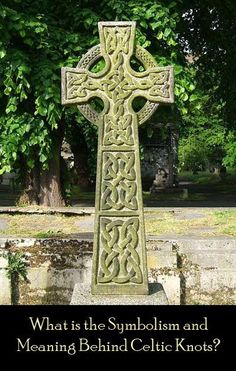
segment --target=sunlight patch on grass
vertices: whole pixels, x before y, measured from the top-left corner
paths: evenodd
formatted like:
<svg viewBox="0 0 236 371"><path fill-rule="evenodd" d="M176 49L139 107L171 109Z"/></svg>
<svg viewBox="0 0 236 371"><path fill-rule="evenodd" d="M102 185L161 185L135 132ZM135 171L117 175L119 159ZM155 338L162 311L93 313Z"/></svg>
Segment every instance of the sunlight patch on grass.
<svg viewBox="0 0 236 371"><path fill-rule="evenodd" d="M236 211L200 211L204 214L202 217L194 219L188 219L186 213L186 219L180 219L176 218L176 214L172 212L159 212L159 214L155 211L146 213L146 216L154 216L150 218L146 217L145 220L146 233L159 235L160 234L173 234L182 235L195 234L203 237L212 237L221 235L230 236L236 236ZM205 232L207 228L209 231Z"/></svg>
<svg viewBox="0 0 236 371"><path fill-rule="evenodd" d="M7 228L3 230L0 230L0 235L4 235L20 237L35 237L40 238L57 237L61 237L75 233L79 233L79 227L75 223L82 217L71 217L69 218L63 215L1 215L7 223Z"/></svg>
<svg viewBox="0 0 236 371"><path fill-rule="evenodd" d="M233 236L235 236L236 238L236 212L234 211L217 211L213 213L214 217L215 224L217 224L219 233L226 235Z"/></svg>
<svg viewBox="0 0 236 371"><path fill-rule="evenodd" d="M209 216L203 216L202 218L192 219L191 220L185 219L181 220L176 218L174 213L166 212L160 212L160 216L156 218L145 218L145 225L147 234L165 234L169 233L173 234L184 235L189 234L193 228L205 227Z"/></svg>

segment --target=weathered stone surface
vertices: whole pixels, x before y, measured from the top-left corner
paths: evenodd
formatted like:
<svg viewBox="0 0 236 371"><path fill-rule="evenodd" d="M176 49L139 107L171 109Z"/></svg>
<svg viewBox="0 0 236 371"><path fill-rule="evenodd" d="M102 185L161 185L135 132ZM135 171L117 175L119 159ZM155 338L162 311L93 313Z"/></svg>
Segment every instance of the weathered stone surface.
<svg viewBox="0 0 236 371"><path fill-rule="evenodd" d="M6 257L0 255L0 269L4 269L7 268L8 264L8 261Z"/></svg>
<svg viewBox="0 0 236 371"><path fill-rule="evenodd" d="M98 24L100 39L100 45L92 48L80 61L77 68L62 68L62 104L77 104L80 111L87 119L99 127L98 142L96 193L95 223L92 286L92 293L97 294L148 294L148 284L143 212L140 172L138 125L146 121L156 109L159 103L173 103L173 67L157 67L156 63L152 57L145 49L138 47L134 51L135 22L101 22ZM133 53L146 69L146 72L138 73L131 69L129 62ZM89 98L100 97L105 105L101 113L94 112L89 103ZM102 55L105 60L106 66L102 72L95 74L88 70ZM132 107L132 101L136 96L141 96L147 99L146 105L136 114Z"/></svg>
<svg viewBox="0 0 236 371"><path fill-rule="evenodd" d="M4 219L0 219L0 230L3 230L7 229L7 223Z"/></svg>
<svg viewBox="0 0 236 371"><path fill-rule="evenodd" d="M88 240L48 239L2 239L0 241L0 256L8 251L11 252L19 252L23 253L27 264L27 282L20 280L18 289L19 291L19 304L69 304L74 287L76 282L87 282L91 275L91 267L92 241ZM6 277L7 259L2 257L0 260L0 289L0 304L10 304L11 294L10 280Z"/></svg>
<svg viewBox="0 0 236 371"><path fill-rule="evenodd" d="M165 305L169 304L165 293L161 284L155 283L151 283L149 286L149 295L96 295L91 295L91 288L89 284L77 284L73 292L72 299L70 304L73 305Z"/></svg>
<svg viewBox="0 0 236 371"><path fill-rule="evenodd" d="M177 260L176 251L173 251L173 243L166 241L159 241L147 240L147 245L148 249L147 254L147 258L149 273L149 282L156 282L162 285L167 296L169 304L174 305L180 305L180 280L179 273L177 265ZM153 269L156 272L153 275Z"/></svg>
<svg viewBox="0 0 236 371"><path fill-rule="evenodd" d="M214 239L208 240L204 240L183 240L178 242L178 260L181 271L181 280L183 304L236 304L236 239Z"/></svg>
<svg viewBox="0 0 236 371"><path fill-rule="evenodd" d="M8 278L7 279L6 270L4 269L0 269L0 305L6 305L11 304L11 291L10 282Z"/></svg>
<svg viewBox="0 0 236 371"><path fill-rule="evenodd" d="M12 304L11 303L11 293L10 282L8 278L7 277L7 271L6 269L8 265L8 261L6 257L4 254L5 251L0 249L0 305Z"/></svg>
<svg viewBox="0 0 236 371"><path fill-rule="evenodd" d="M169 304L215 304L236 304L236 239L196 239L162 240L156 238L147 240L147 256L149 281L162 285ZM7 261L3 254L7 252L23 252L27 263L27 282L19 281L20 304L69 304L76 284L89 283L92 270L92 241L62 239L46 239L42 240L32 239L0 239L0 304L11 304L11 291L10 282L6 275Z"/></svg>

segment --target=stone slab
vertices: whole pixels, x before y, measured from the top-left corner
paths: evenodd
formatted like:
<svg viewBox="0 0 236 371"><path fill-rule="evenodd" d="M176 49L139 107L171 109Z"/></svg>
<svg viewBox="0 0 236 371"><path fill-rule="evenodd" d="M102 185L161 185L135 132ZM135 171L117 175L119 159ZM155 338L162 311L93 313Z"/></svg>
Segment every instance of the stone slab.
<svg viewBox="0 0 236 371"><path fill-rule="evenodd" d="M10 280L7 278L6 271L5 269L0 269L0 305L7 305L11 304L11 293Z"/></svg>
<svg viewBox="0 0 236 371"><path fill-rule="evenodd" d="M2 219L0 219L0 231L5 230L7 229L8 225L6 220Z"/></svg>
<svg viewBox="0 0 236 371"><path fill-rule="evenodd" d="M161 284L157 283L149 283L149 295L91 295L91 283L81 283L75 285L70 305L169 305L168 300Z"/></svg>

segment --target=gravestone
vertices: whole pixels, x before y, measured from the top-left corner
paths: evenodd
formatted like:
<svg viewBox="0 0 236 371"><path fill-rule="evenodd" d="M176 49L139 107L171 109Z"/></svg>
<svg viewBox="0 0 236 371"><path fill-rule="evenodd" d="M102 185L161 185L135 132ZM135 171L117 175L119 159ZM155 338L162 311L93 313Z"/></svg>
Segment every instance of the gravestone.
<svg viewBox="0 0 236 371"><path fill-rule="evenodd" d="M146 255L140 167L138 131L138 126L146 121L157 108L160 103L173 103L173 67L157 67L155 60L145 49L139 46L134 47L135 29L135 22L98 22L100 44L92 48L82 58L76 68L62 68L62 104L67 105L76 104L81 113L91 122L98 126L98 148L96 190L94 243L92 277L92 294L121 294L125 295L148 294L147 260ZM94 96L102 99L104 106L103 111L99 113L92 108L89 102ZM132 107L132 101L139 96L146 98L147 102L137 114ZM145 68L145 72L136 72L130 66L130 60L133 54ZM89 70L102 56L105 61L105 67L100 73L93 73Z"/></svg>
<svg viewBox="0 0 236 371"><path fill-rule="evenodd" d="M167 188L178 187L178 169L177 171L178 163L178 139L179 135L175 123L153 123L151 126L154 133L152 137L147 142L147 137L144 143L144 160L142 164L141 171L145 172L143 163L145 164L146 176L145 179L145 173L142 177L143 184L146 179L146 184L150 184L151 181L153 186L149 187L151 194L155 194ZM161 134L160 129L165 129L164 138ZM147 185L145 189L148 189ZM146 164L145 162L146 157Z"/></svg>

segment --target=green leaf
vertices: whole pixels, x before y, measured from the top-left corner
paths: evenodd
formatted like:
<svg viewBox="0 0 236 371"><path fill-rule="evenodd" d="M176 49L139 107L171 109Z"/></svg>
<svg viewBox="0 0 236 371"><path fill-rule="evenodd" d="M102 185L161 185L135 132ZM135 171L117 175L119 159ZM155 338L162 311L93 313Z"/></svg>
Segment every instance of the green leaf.
<svg viewBox="0 0 236 371"><path fill-rule="evenodd" d="M47 108L42 106L38 106L37 108L37 112L42 116L46 116L47 114Z"/></svg>
<svg viewBox="0 0 236 371"><path fill-rule="evenodd" d="M17 106L13 105L9 105L6 109L6 112L7 114L11 112L15 112L17 110Z"/></svg>
<svg viewBox="0 0 236 371"><path fill-rule="evenodd" d="M181 93L181 98L183 101L187 101L188 99L188 94L187 93L183 93L182 95Z"/></svg>
<svg viewBox="0 0 236 371"><path fill-rule="evenodd" d="M25 152L27 148L25 144L22 144L21 147L21 151L24 153Z"/></svg>
<svg viewBox="0 0 236 371"><path fill-rule="evenodd" d="M174 68L175 75L177 75L181 73L182 71L183 73L183 67L180 65L175 65Z"/></svg>
<svg viewBox="0 0 236 371"><path fill-rule="evenodd" d="M171 29L170 28L166 28L164 32L164 37L167 38L170 34L171 33Z"/></svg>
<svg viewBox="0 0 236 371"><path fill-rule="evenodd" d="M195 89L195 85L191 84L189 86L189 90L192 91Z"/></svg>
<svg viewBox="0 0 236 371"><path fill-rule="evenodd" d="M39 159L41 160L39 161L43 163L47 161L47 156L46 155L42 153L43 154L41 154Z"/></svg>
<svg viewBox="0 0 236 371"><path fill-rule="evenodd" d="M24 38L26 34L25 30L20 30L20 32L19 32L22 38L23 37Z"/></svg>
<svg viewBox="0 0 236 371"><path fill-rule="evenodd" d="M188 113L188 112L187 108L183 107L181 108L180 109L181 113L184 115Z"/></svg>
<svg viewBox="0 0 236 371"><path fill-rule="evenodd" d="M156 21L158 22L152 22L150 25L152 28L154 30L161 26L162 25L160 21Z"/></svg>
<svg viewBox="0 0 236 371"><path fill-rule="evenodd" d="M21 64L18 69L19 71L26 72L26 73L30 72L31 68L25 64Z"/></svg>
<svg viewBox="0 0 236 371"><path fill-rule="evenodd" d="M192 102L198 99L198 95L194 94L193 93L190 97L189 101Z"/></svg>
<svg viewBox="0 0 236 371"><path fill-rule="evenodd" d="M34 160L30 158L28 158L27 160L27 164L31 170L32 168L33 170L34 164Z"/></svg>
<svg viewBox="0 0 236 371"><path fill-rule="evenodd" d="M4 89L4 94L6 95L10 95L10 94L12 90L12 89L9 85L8 87Z"/></svg>
<svg viewBox="0 0 236 371"><path fill-rule="evenodd" d="M1 49L0 52L0 59L4 58L6 54L6 50L5 49Z"/></svg>

